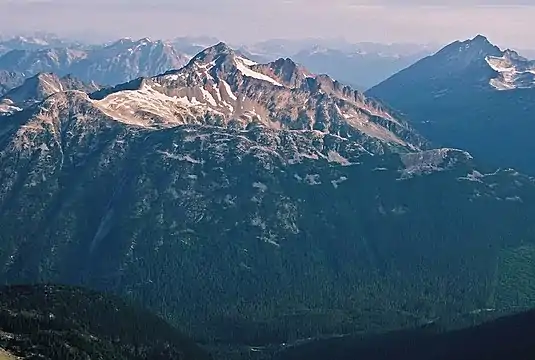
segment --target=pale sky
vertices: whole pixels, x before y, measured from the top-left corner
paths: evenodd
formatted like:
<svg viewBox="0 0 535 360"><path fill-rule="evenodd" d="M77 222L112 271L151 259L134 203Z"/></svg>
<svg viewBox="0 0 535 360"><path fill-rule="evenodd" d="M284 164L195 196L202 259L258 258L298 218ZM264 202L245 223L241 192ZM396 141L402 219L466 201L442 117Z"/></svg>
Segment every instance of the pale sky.
<svg viewBox="0 0 535 360"><path fill-rule="evenodd" d="M229 42L247 42L272 38L343 37L350 41L445 43L460 39L466 39L482 33L499 46L535 49L535 0L464 0L434 1L433 5L421 0L188 0L0 0L0 32L18 32L45 31L57 33L61 35L100 36L108 39L127 36L133 37L170 38L187 35L210 35Z"/></svg>

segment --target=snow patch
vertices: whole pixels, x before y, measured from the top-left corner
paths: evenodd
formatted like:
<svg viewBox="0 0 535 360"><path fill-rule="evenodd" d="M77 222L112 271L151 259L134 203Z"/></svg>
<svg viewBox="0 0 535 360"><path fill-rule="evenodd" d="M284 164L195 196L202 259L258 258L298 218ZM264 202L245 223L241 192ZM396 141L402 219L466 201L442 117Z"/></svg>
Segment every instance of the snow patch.
<svg viewBox="0 0 535 360"><path fill-rule="evenodd" d="M163 155L167 158L181 161L185 161L194 164L203 164L204 162L205 161L195 159L193 158L188 154L184 155L180 154L176 154L170 153L166 151L159 151L157 152Z"/></svg>
<svg viewBox="0 0 535 360"><path fill-rule="evenodd" d="M333 150L329 150L327 158L329 162L334 162L343 165L350 165L350 163L347 159L342 156L337 152Z"/></svg>
<svg viewBox="0 0 535 360"><path fill-rule="evenodd" d="M236 95L233 93L230 86L226 81L222 80L222 83L228 96L233 100L236 101L237 99Z"/></svg>
<svg viewBox="0 0 535 360"><path fill-rule="evenodd" d="M506 50L502 57L488 56L485 59L490 68L497 72L498 76L490 80L489 84L496 89L502 91L507 90L511 90L519 88L535 88L535 61L531 61L518 55L515 51Z"/></svg>
<svg viewBox="0 0 535 360"><path fill-rule="evenodd" d="M249 59L242 57L237 57L237 59L241 61L244 65L248 66L252 66L257 65L257 63Z"/></svg>
<svg viewBox="0 0 535 360"><path fill-rule="evenodd" d="M305 177L304 181L310 185L321 185L320 176L319 174L307 174Z"/></svg>
<svg viewBox="0 0 535 360"><path fill-rule="evenodd" d="M239 71L245 76L265 81L272 83L274 85L278 86L283 87L283 85L274 79L270 77L255 71L251 69L243 62L243 58L238 57L237 59L236 57L236 66Z"/></svg>
<svg viewBox="0 0 535 360"><path fill-rule="evenodd" d="M339 185L340 184L347 180L347 177L343 176L340 177L340 178L336 180L332 180L331 182L334 188L337 189Z"/></svg>
<svg viewBox="0 0 535 360"><path fill-rule="evenodd" d="M168 74L170 75L166 75L165 78L166 79L173 81L179 80L180 76L177 74Z"/></svg>
<svg viewBox="0 0 535 360"><path fill-rule="evenodd" d="M217 103L213 96L207 90L202 87L200 87L201 93L202 93L205 100L213 106L217 106Z"/></svg>

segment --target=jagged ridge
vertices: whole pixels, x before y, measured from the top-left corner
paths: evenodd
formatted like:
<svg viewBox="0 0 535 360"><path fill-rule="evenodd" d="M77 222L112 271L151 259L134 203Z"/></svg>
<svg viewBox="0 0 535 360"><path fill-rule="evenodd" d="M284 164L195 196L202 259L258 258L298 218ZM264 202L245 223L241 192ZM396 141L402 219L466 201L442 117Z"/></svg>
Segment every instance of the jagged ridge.
<svg viewBox="0 0 535 360"><path fill-rule="evenodd" d="M360 93L324 75L313 75L289 59L282 59L266 64L259 64L239 56L224 43L219 43L195 56L184 68L167 72L159 76L137 80L95 93L91 96L108 113L127 122L149 126L174 126L184 124L209 124L245 128L256 125L276 129L307 130L318 130L346 138L352 137L368 145L369 151L381 153L389 149L415 150L425 145L425 141L420 137L404 122L391 115L378 103L366 98Z"/></svg>

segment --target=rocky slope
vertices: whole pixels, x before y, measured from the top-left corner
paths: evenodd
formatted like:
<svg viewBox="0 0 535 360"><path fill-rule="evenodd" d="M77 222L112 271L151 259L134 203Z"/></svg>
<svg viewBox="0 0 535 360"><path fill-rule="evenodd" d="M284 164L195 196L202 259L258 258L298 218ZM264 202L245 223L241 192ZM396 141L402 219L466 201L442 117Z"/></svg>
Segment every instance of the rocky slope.
<svg viewBox="0 0 535 360"><path fill-rule="evenodd" d="M56 75L51 73L40 73L32 77L26 79L23 84L11 90L0 98L0 112L7 113L20 110L31 105L44 100L49 96L58 92L73 90L79 90L87 93L91 93L99 89L99 86L92 82L87 84L69 75L60 78Z"/></svg>
<svg viewBox="0 0 535 360"><path fill-rule="evenodd" d="M427 321L431 318L490 307L506 308L530 306L535 298L531 285L535 232L535 181L512 170L492 171L478 165L467 152L453 149L422 150L422 137L378 104L324 76L313 76L288 60L256 65L220 44L197 55L185 68L148 79L141 79L89 95L79 91L59 92L0 121L0 280L4 282L53 281L87 285L131 296L203 339L243 343L285 342L289 339L356 330L382 330Z"/></svg>
<svg viewBox="0 0 535 360"><path fill-rule="evenodd" d="M31 50L24 50L18 49L10 51L0 57L0 69L19 72L29 76L44 72L51 72L62 76L71 74L87 82L93 81L100 84L115 84L127 81L142 76L149 76L158 74L168 70L182 67L186 62L186 58L175 51L171 45L160 41L152 41L146 38L137 40L126 38L110 44L100 46L39 48Z"/></svg>
<svg viewBox="0 0 535 360"><path fill-rule="evenodd" d="M511 50L503 51L493 45L482 35L470 40L452 43L434 55L426 58L393 76L367 92L368 95L378 98L404 113L411 120L413 125L437 146L451 146L466 149L482 161L494 166L513 167L535 175L535 164L532 158L535 147L530 134L535 130L535 122L532 121L535 101L535 92L532 63Z"/></svg>
<svg viewBox="0 0 535 360"><path fill-rule="evenodd" d="M0 289L0 347L7 350L16 359L40 359L61 360L65 359L168 360L206 360L210 358L198 346L164 321L147 311L132 305L122 299L83 289L56 285L41 285L37 286L20 286L4 287Z"/></svg>
<svg viewBox="0 0 535 360"><path fill-rule="evenodd" d="M3 70L0 70L0 96L4 95L5 93L14 88L21 85L25 79L25 75L21 73Z"/></svg>
<svg viewBox="0 0 535 360"><path fill-rule="evenodd" d="M505 90L524 89L535 88L535 61L531 61L521 56L517 52L510 50L504 51L502 56L487 56L486 60L489 66L498 73L496 77L490 80L490 84L498 90Z"/></svg>

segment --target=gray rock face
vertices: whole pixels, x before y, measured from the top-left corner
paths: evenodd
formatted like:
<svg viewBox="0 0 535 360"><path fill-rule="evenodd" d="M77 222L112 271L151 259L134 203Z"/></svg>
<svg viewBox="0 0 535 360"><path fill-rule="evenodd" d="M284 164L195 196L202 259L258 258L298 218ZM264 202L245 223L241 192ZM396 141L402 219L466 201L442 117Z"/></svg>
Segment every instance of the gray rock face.
<svg viewBox="0 0 535 360"><path fill-rule="evenodd" d="M522 306L512 294L524 291L496 280L509 274L497 264L506 250L534 246L535 185L532 179L512 171L489 172L478 167L467 153L452 148L420 152L419 136L376 103L326 77L310 77L287 60L261 65L236 56L223 43L196 56L184 69L148 79L140 79L91 95L76 90L57 92L41 102L0 119L0 279L4 282L52 281L87 285L132 296L201 337L217 338L237 336L227 325L259 324L266 330L274 323L284 328L282 338L342 332L348 325L377 331L490 305L497 307ZM318 316L329 321L317 323Z"/></svg>

